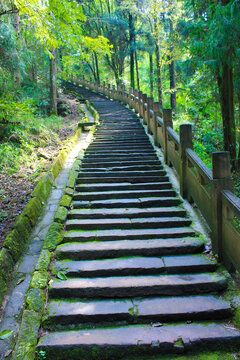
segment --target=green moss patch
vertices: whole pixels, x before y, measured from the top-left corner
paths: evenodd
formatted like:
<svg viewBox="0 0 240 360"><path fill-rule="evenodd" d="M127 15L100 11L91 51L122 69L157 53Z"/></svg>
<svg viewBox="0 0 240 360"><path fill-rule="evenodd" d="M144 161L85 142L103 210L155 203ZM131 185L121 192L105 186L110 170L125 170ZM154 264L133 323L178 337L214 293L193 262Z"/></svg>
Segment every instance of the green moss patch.
<svg viewBox="0 0 240 360"><path fill-rule="evenodd" d="M8 249L12 256L15 262L19 259L22 253L23 247L24 242L21 236L16 230L17 229L13 229L6 237L4 241L3 246L7 249Z"/></svg>
<svg viewBox="0 0 240 360"><path fill-rule="evenodd" d="M59 205L63 207L70 208L71 200L72 202L72 197L68 195L65 194L60 201Z"/></svg>
<svg viewBox="0 0 240 360"><path fill-rule="evenodd" d="M46 299L45 291L37 288L30 288L27 294L26 301L25 305L27 310L31 310L36 312L43 313Z"/></svg>
<svg viewBox="0 0 240 360"><path fill-rule="evenodd" d="M28 240L31 232L31 224L29 218L23 214L21 214L17 219L14 225L14 229L20 234L24 241L25 242Z"/></svg>
<svg viewBox="0 0 240 360"><path fill-rule="evenodd" d="M6 248L2 248L0 252L0 302L2 301L5 293L7 289L7 284L10 278L13 271L14 264L12 256Z"/></svg>
<svg viewBox="0 0 240 360"><path fill-rule="evenodd" d="M72 197L74 193L74 190L71 188L67 187L65 190L65 194L71 196Z"/></svg>
<svg viewBox="0 0 240 360"><path fill-rule="evenodd" d="M22 213L23 216L27 216L32 226L34 226L36 223L38 218L41 213L42 209L42 204L38 198L35 197L31 199L25 207Z"/></svg>
<svg viewBox="0 0 240 360"><path fill-rule="evenodd" d="M48 250L51 251L55 250L56 246L60 244L62 242L63 238L63 225L59 223L55 222L54 221L50 227L45 240L44 243L43 248Z"/></svg>
<svg viewBox="0 0 240 360"><path fill-rule="evenodd" d="M39 258L35 267L35 270L41 271L39 270L46 270L47 272L51 259L51 253L47 250L42 250L40 254Z"/></svg>
<svg viewBox="0 0 240 360"><path fill-rule="evenodd" d="M64 223L67 217L68 212L67 208L63 206L59 206L55 214L54 221L61 223Z"/></svg>
<svg viewBox="0 0 240 360"><path fill-rule="evenodd" d="M46 201L52 188L53 182L53 177L51 173L48 173L44 175L38 183L34 190L32 194L32 197L37 197L43 204Z"/></svg>
<svg viewBox="0 0 240 360"><path fill-rule="evenodd" d="M69 177L67 183L67 185L66 186L70 188L74 188L75 186L76 179L78 176L78 172L70 170L72 171L69 173Z"/></svg>
<svg viewBox="0 0 240 360"><path fill-rule="evenodd" d="M49 275L47 271L41 270L43 271L35 271L32 277L30 285L30 288L43 289L47 288L48 283L49 279Z"/></svg>
<svg viewBox="0 0 240 360"><path fill-rule="evenodd" d="M12 356L12 360L33 360L35 357L35 348L36 350L38 332L40 320L40 315L33 311L25 310L23 315L20 332L18 338L15 350Z"/></svg>

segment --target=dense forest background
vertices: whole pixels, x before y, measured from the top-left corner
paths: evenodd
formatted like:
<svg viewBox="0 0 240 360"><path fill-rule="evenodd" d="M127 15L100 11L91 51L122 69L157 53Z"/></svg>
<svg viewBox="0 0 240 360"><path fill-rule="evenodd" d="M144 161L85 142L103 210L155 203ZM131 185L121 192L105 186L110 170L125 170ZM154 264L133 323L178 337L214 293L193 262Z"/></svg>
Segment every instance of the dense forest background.
<svg viewBox="0 0 240 360"><path fill-rule="evenodd" d="M0 182L5 180L7 176L30 177L29 172L25 169L32 169L32 178L44 170L43 160L35 161L39 156L39 149L56 144L60 130L66 122L63 116L72 111L67 103L61 88L61 79L73 80L83 76L98 83L105 81L116 85L123 84L140 90L160 102L162 107L172 108L175 128L177 130L180 123L192 123L194 127L194 147L196 152L207 165L211 168L211 152L216 151L227 150L231 153L232 169L236 182L236 190L239 191L240 141L240 0L145 0L70 0L51 0L47 1L29 0L2 0L0 7L0 177ZM0 199L7 201L4 185L0 190ZM0 218L6 216L6 211L0 211Z"/></svg>

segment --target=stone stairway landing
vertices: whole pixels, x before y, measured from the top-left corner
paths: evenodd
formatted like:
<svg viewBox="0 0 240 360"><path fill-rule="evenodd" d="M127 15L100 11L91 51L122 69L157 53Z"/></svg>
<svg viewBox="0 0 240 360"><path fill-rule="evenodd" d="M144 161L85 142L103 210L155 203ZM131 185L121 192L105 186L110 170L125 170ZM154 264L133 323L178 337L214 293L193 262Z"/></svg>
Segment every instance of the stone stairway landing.
<svg viewBox="0 0 240 360"><path fill-rule="evenodd" d="M51 269L53 277L48 290L49 301L37 350L44 350L48 359L123 359L127 356L166 354L215 349L240 345L240 332L229 324L232 312L230 305L222 296L227 287L227 279L219 273L217 262L205 254L203 237L194 231L190 216L182 206L182 202L173 188L165 170L136 115L122 105L83 88L77 88L79 92L94 104L100 116L100 122L95 131L93 141L86 150L78 176L66 223L63 242L57 247ZM64 274L64 280L55 277L58 273Z"/></svg>

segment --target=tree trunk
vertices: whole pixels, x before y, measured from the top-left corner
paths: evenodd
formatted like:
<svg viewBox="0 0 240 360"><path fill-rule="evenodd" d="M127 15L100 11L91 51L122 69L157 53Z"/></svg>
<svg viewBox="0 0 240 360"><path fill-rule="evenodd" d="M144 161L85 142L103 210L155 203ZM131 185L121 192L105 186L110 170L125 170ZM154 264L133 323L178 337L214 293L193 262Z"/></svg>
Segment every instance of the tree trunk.
<svg viewBox="0 0 240 360"><path fill-rule="evenodd" d="M163 103L162 98L162 90L161 73L160 58L160 54L159 49L158 40L156 40L156 45L155 49L156 55L156 62L157 74L157 78L158 96L158 100L160 104L160 108L161 116L162 116Z"/></svg>
<svg viewBox="0 0 240 360"><path fill-rule="evenodd" d="M135 87L134 74L134 25L132 15L133 14L129 13L129 33L130 51L130 78L131 86L134 90Z"/></svg>
<svg viewBox="0 0 240 360"><path fill-rule="evenodd" d="M96 72L96 79L98 84L100 84L100 76L99 67L97 54L95 51L94 53L95 66Z"/></svg>
<svg viewBox="0 0 240 360"><path fill-rule="evenodd" d="M140 92L140 86L139 71L138 66L137 53L135 49L135 65L136 69L137 83L137 88Z"/></svg>
<svg viewBox="0 0 240 360"><path fill-rule="evenodd" d="M220 97L221 108L223 125L224 141L224 147L225 151L229 151L233 168L234 170L236 163L236 136L234 116L234 111L233 96L234 92L233 83L233 75L232 68L226 64L222 64L222 75L218 76L218 82Z"/></svg>
<svg viewBox="0 0 240 360"><path fill-rule="evenodd" d="M52 56L50 59L50 113L56 115L57 115L57 80L56 61L56 49L52 49L52 53L51 51Z"/></svg>
<svg viewBox="0 0 240 360"><path fill-rule="evenodd" d="M150 97L153 97L153 58L152 53L149 53L149 74L150 90Z"/></svg>
<svg viewBox="0 0 240 360"><path fill-rule="evenodd" d="M20 34L20 17L19 12L18 12L14 14L14 24L16 35L17 41L16 46L16 50L19 57L20 54L21 39ZM16 89L20 89L21 83L21 77L19 65L18 65L17 69L14 72L14 81L15 87Z"/></svg>
<svg viewBox="0 0 240 360"><path fill-rule="evenodd" d="M176 111L176 92L175 87L176 89L175 71L175 62L172 60L171 60L169 65L170 81L170 92L171 90L170 98L172 111L175 113Z"/></svg>

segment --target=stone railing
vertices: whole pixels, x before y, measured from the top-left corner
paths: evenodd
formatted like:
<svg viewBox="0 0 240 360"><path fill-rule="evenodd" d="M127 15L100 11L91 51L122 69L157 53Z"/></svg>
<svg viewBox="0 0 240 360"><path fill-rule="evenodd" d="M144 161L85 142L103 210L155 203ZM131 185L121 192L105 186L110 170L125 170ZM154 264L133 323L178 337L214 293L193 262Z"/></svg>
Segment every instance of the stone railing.
<svg viewBox="0 0 240 360"><path fill-rule="evenodd" d="M164 154L164 160L167 165L175 168L179 178L181 195L191 203L195 203L205 219L210 229L213 251L225 265L230 270L236 270L240 271L240 199L233 194L233 183L231 178L230 165L230 157L228 152L216 152L212 154L212 172L193 151L192 130L192 124L186 124L180 125L179 137L172 128L172 115L170 109L164 109L162 119L160 115L160 104L141 92L130 88L128 92L124 86L115 87L108 84L95 84L82 78L78 83L85 87L102 94L111 99L119 101L128 106L140 116L147 127L148 133L153 135L155 145L161 148Z"/></svg>

